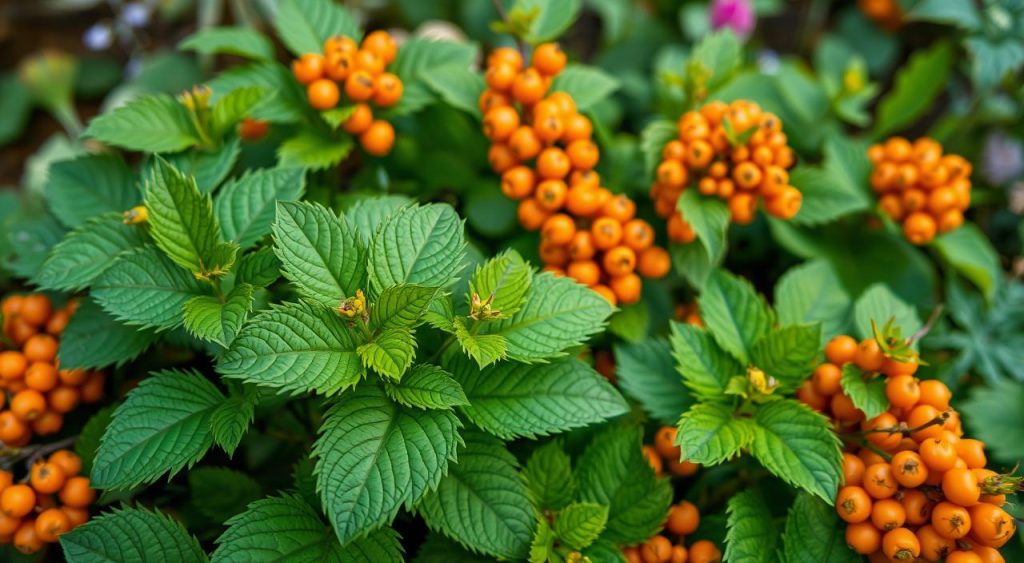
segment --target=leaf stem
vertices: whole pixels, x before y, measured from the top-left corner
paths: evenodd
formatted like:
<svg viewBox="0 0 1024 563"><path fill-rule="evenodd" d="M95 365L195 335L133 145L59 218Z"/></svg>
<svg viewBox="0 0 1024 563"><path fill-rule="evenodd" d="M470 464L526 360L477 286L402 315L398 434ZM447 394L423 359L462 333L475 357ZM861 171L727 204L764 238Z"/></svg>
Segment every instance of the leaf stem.
<svg viewBox="0 0 1024 563"><path fill-rule="evenodd" d="M908 344L912 344L927 335L937 322L945 306L940 302L931 313L926 323L908 339Z"/></svg>

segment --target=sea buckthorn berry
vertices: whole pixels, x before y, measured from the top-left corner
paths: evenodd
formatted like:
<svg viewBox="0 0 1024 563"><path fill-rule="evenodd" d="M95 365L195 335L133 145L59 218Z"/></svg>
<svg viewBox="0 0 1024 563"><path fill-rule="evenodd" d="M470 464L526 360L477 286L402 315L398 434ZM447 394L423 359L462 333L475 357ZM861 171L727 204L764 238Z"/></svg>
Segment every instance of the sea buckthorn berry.
<svg viewBox="0 0 1024 563"><path fill-rule="evenodd" d="M26 371L24 376L24 380L27 387L41 392L47 392L55 388L59 381L57 368L53 364L45 362L33 362Z"/></svg>
<svg viewBox="0 0 1024 563"><path fill-rule="evenodd" d="M508 138L520 125L520 119L518 114L514 108L507 106L502 106L491 109L483 118L483 130L485 135L492 141L502 141Z"/></svg>
<svg viewBox="0 0 1024 563"><path fill-rule="evenodd" d="M371 99L375 90L375 79L370 73L363 69L359 69L350 73L344 84L344 90L346 97L354 102L363 102Z"/></svg>
<svg viewBox="0 0 1024 563"><path fill-rule="evenodd" d="M342 52L353 53L358 50L358 46L352 38L344 36L336 35L325 40L323 47L324 54L329 54L335 52Z"/></svg>
<svg viewBox="0 0 1024 563"><path fill-rule="evenodd" d="M614 277L609 281L609 285L617 297L620 303L625 304L629 304L634 303L639 300L642 287L642 282L637 274L629 273L621 276Z"/></svg>
<svg viewBox="0 0 1024 563"><path fill-rule="evenodd" d="M896 528L885 533L882 540L882 548L885 555L892 561L911 561L920 555L921 546L915 534L907 528Z"/></svg>
<svg viewBox="0 0 1024 563"><path fill-rule="evenodd" d="M753 194L746 192L733 194L728 201L728 206L732 222L741 225L745 225L750 223L754 220L758 202L756 198Z"/></svg>
<svg viewBox="0 0 1024 563"><path fill-rule="evenodd" d="M765 208L768 213L778 218L787 220L795 216L799 211L802 206L802 193L793 186L786 186L779 194L767 200Z"/></svg>
<svg viewBox="0 0 1024 563"><path fill-rule="evenodd" d="M622 238L622 225L617 221L609 217L600 217L592 224L591 229L594 245L598 250L607 250L619 244Z"/></svg>
<svg viewBox="0 0 1024 563"><path fill-rule="evenodd" d="M952 395L951 391L943 382L936 380L927 380L919 382L920 394L919 403L929 405L941 411L948 409Z"/></svg>
<svg viewBox="0 0 1024 563"><path fill-rule="evenodd" d="M95 491L91 488L89 478L80 476L75 476L67 479L64 485L59 492L58 497L63 504L74 508L86 508L95 501L96 495Z"/></svg>
<svg viewBox="0 0 1024 563"><path fill-rule="evenodd" d="M809 380L805 380L798 389L796 393L796 398L816 411L824 411L828 403L829 398L818 393L814 388L813 383Z"/></svg>
<svg viewBox="0 0 1024 563"><path fill-rule="evenodd" d="M576 231L575 223L569 215L560 213L551 216L545 221L541 231L541 235L544 240L554 244L565 245L570 243Z"/></svg>
<svg viewBox="0 0 1024 563"><path fill-rule="evenodd" d="M670 239L675 242L688 243L696 239L696 234L691 225L683 219L680 214L677 212L670 217L668 224L668 235Z"/></svg>
<svg viewBox="0 0 1024 563"><path fill-rule="evenodd" d="M0 353L0 378L7 380L14 380L22 378L28 366L28 362L25 357L21 352L7 350Z"/></svg>
<svg viewBox="0 0 1024 563"><path fill-rule="evenodd" d="M545 241L540 245L539 254L542 261L547 265L553 265L561 267L565 265L569 260L568 252L565 246Z"/></svg>
<svg viewBox="0 0 1024 563"><path fill-rule="evenodd" d="M587 117L581 114L572 114L563 118L564 127L562 137L562 141L568 143L579 140L590 140L593 131L591 122Z"/></svg>
<svg viewBox="0 0 1024 563"><path fill-rule="evenodd" d="M567 176L571 168L571 164L569 156L561 149L556 147L548 147L541 151L536 160L536 166L538 175L542 178L549 179L562 179Z"/></svg>
<svg viewBox="0 0 1024 563"><path fill-rule="evenodd" d="M662 426L655 435L654 444L656 451L664 458L678 460L681 456L681 450L676 441L678 431L676 427L672 426Z"/></svg>
<svg viewBox="0 0 1024 563"><path fill-rule="evenodd" d="M306 53L299 58L292 62L292 72L296 79L301 83L307 85L323 77L325 66L325 60L324 56L318 53Z"/></svg>
<svg viewBox="0 0 1024 563"><path fill-rule="evenodd" d="M907 523L914 526L922 525L930 521L932 511L935 503L928 499L927 495L918 489L902 490L900 501L904 508L907 516Z"/></svg>
<svg viewBox="0 0 1024 563"><path fill-rule="evenodd" d="M371 76L376 76L382 73L386 65L381 57L374 52L361 49L353 55L355 68L361 70L368 72Z"/></svg>
<svg viewBox="0 0 1024 563"><path fill-rule="evenodd" d="M498 107L507 106L511 104L511 100L506 94L488 89L482 93L478 99L478 106L482 113L485 114L491 109Z"/></svg>
<svg viewBox="0 0 1024 563"><path fill-rule="evenodd" d="M954 540L946 537L938 533L932 525L924 525L917 529L916 534L921 545L921 557L928 561L939 561L956 548L956 544Z"/></svg>
<svg viewBox="0 0 1024 563"><path fill-rule="evenodd" d="M947 500L962 506L968 507L978 503L981 495L981 490L974 474L970 469L955 467L945 472L942 478L942 490Z"/></svg>
<svg viewBox="0 0 1024 563"><path fill-rule="evenodd" d="M370 127L374 120L371 108L366 103L360 103L355 105L350 116L342 123L342 128L347 132L354 135L360 134Z"/></svg>
<svg viewBox="0 0 1024 563"><path fill-rule="evenodd" d="M403 93L403 84L397 76L391 73L383 73L376 78L375 89L372 99L377 106L384 107L388 107L393 105L399 101Z"/></svg>
<svg viewBox="0 0 1024 563"><path fill-rule="evenodd" d="M971 532L974 537L988 545L1000 547L1016 533L1016 524L1014 518L1001 508L988 503L981 503L968 508L971 524Z"/></svg>
<svg viewBox="0 0 1024 563"><path fill-rule="evenodd" d="M895 479L889 463L882 462L871 465L866 468L862 486L874 499L885 499L894 496L898 490L898 484Z"/></svg>
<svg viewBox="0 0 1024 563"><path fill-rule="evenodd" d="M683 501L670 507L668 518L666 522L666 529L671 533L676 535L685 536L689 535L696 531L699 526L700 520L700 515L696 506L688 501Z"/></svg>
<svg viewBox="0 0 1024 563"><path fill-rule="evenodd" d="M593 236L589 230L577 230L568 246L568 252L571 260L588 260L594 257L597 251L593 240Z"/></svg>
<svg viewBox="0 0 1024 563"><path fill-rule="evenodd" d="M10 409L16 416L25 421L31 421L40 417L46 410L46 401L44 396L38 391L31 389L25 389L15 394L12 398L10 404Z"/></svg>
<svg viewBox="0 0 1024 563"><path fill-rule="evenodd" d="M924 483L928 476L928 468L918 453L911 451L900 451L893 456L891 463L892 473L897 482L903 487L912 488L918 487Z"/></svg>
<svg viewBox="0 0 1024 563"><path fill-rule="evenodd" d="M614 293L611 288L605 285L601 284L596 284L589 287L596 292L608 301L613 306L617 305L617 299Z"/></svg>
<svg viewBox="0 0 1024 563"><path fill-rule="evenodd" d="M939 438L927 438L920 443L919 453L923 461L930 471L940 474L953 468L958 458L958 456L954 446L946 440Z"/></svg>
<svg viewBox="0 0 1024 563"><path fill-rule="evenodd" d="M691 545L688 551L689 555L689 563L720 563L722 556L721 552L717 546L712 542L708 540L698 540Z"/></svg>
<svg viewBox="0 0 1024 563"><path fill-rule="evenodd" d="M61 468L65 476L70 477L76 475L81 471L82 465L82 461L80 457L74 453L68 450L59 450L51 454L48 460L49 463Z"/></svg>
<svg viewBox="0 0 1024 563"><path fill-rule="evenodd" d="M662 535L655 535L642 545L640 549L641 558L644 563L667 563L671 557L672 547L670 540Z"/></svg>
<svg viewBox="0 0 1024 563"><path fill-rule="evenodd" d="M844 335L840 335L830 339L825 348L825 355L829 362L839 366L843 365L854 360L856 356L858 345L856 341L851 337Z"/></svg>
<svg viewBox="0 0 1024 563"><path fill-rule="evenodd" d="M500 63L507 64L511 66L517 71L522 68L523 60L519 51L511 47L501 47L492 51L488 57L487 62L487 66L494 66Z"/></svg>
<svg viewBox="0 0 1024 563"><path fill-rule="evenodd" d="M984 451L984 443L978 440L965 438L960 440L955 444L955 448L959 457L966 463L967 467L972 469L979 468L984 468L987 464L987 457Z"/></svg>
<svg viewBox="0 0 1024 563"><path fill-rule="evenodd" d="M505 171L502 176L501 185L501 190L505 196L514 199L523 199L528 197L532 194L536 180L534 173L531 169L525 166L519 165Z"/></svg>
<svg viewBox="0 0 1024 563"><path fill-rule="evenodd" d="M60 535L71 529L71 521L67 514L58 508L51 508L45 510L38 515L35 521L35 531L38 538L44 542L53 543L57 542Z"/></svg>
<svg viewBox="0 0 1024 563"><path fill-rule="evenodd" d="M338 51L327 54L325 65L325 73L326 77L334 81L339 82L345 81L348 77L356 68L355 54L351 52Z"/></svg>
<svg viewBox="0 0 1024 563"><path fill-rule="evenodd" d="M55 359L57 354L58 344L55 338L48 334L36 334L27 339L23 346L22 351L26 360L30 362L51 362Z"/></svg>
<svg viewBox="0 0 1024 563"><path fill-rule="evenodd" d="M884 499L875 502L872 508L871 523L880 530L887 531L903 526L906 520L906 515L905 510L900 502L890 499Z"/></svg>
<svg viewBox="0 0 1024 563"><path fill-rule="evenodd" d="M48 410L37 418L31 421L32 431L42 436L53 434L59 431L63 424L63 416L52 410Z"/></svg>
<svg viewBox="0 0 1024 563"><path fill-rule="evenodd" d="M576 184L570 188L566 203L566 208L574 215L580 217L590 217L596 215L600 210L603 204L598 189L585 184Z"/></svg>
<svg viewBox="0 0 1024 563"><path fill-rule="evenodd" d="M866 468L864 462L858 457L848 452L844 452L842 459L842 468L844 479L843 484L850 486L859 486L863 483L863 478Z"/></svg>
<svg viewBox="0 0 1024 563"><path fill-rule="evenodd" d="M933 508L931 516L931 524L938 534L944 537L952 539L958 539L966 536L972 527L972 519L967 509L953 502L940 502Z"/></svg>
<svg viewBox="0 0 1024 563"><path fill-rule="evenodd" d="M837 365L830 363L825 363L818 366L813 372L812 379L815 391L820 394L826 396L831 396L841 390L840 382L842 374L840 369Z"/></svg>
<svg viewBox="0 0 1024 563"><path fill-rule="evenodd" d="M636 251L642 251L652 246L655 238L653 227L648 223L642 219L633 219L626 222L623 226L622 230L623 234L622 241L623 243Z"/></svg>
<svg viewBox="0 0 1024 563"><path fill-rule="evenodd" d="M58 371L58 376L62 385L79 386L86 382L88 378L88 372L81 369L62 369Z"/></svg>
<svg viewBox="0 0 1024 563"><path fill-rule="evenodd" d="M865 555L878 551L881 546L881 541L882 535L878 528L870 522L862 522L848 525L845 531L845 539L848 546L854 551L860 554Z"/></svg>
<svg viewBox="0 0 1024 563"><path fill-rule="evenodd" d="M688 145L685 157L685 161L688 166L693 169L703 169L710 163L714 153L713 149L709 143L703 140L696 140Z"/></svg>
<svg viewBox="0 0 1024 563"><path fill-rule="evenodd" d="M839 492L835 504L837 512L841 519L849 523L856 523L866 521L870 517L873 503L866 490L858 486L844 486Z"/></svg>
<svg viewBox="0 0 1024 563"><path fill-rule="evenodd" d="M882 367L885 357L878 343L872 337L861 341L858 345L853 361L862 370L872 372L877 371Z"/></svg>
<svg viewBox="0 0 1024 563"><path fill-rule="evenodd" d="M541 141L532 127L525 125L519 125L511 134L508 138L508 146L519 161L525 161L533 158L540 153L542 146Z"/></svg>
<svg viewBox="0 0 1024 563"><path fill-rule="evenodd" d="M897 446L903 437L901 432L892 430L898 427L899 422L894 415L888 412L884 412L876 417L865 422L863 426L864 430L867 434L867 438L870 442L879 447L886 450L891 450Z"/></svg>
<svg viewBox="0 0 1024 563"><path fill-rule="evenodd" d="M30 482L32 486L38 493L51 494L58 492L62 487L66 480L66 476L61 468L55 464L47 462L33 464L30 474Z"/></svg>
<svg viewBox="0 0 1024 563"><path fill-rule="evenodd" d="M911 375L897 375L899 376L889 378L886 383L886 395L890 403L893 407L907 409L916 405L920 397L920 388L916 379Z"/></svg>
<svg viewBox="0 0 1024 563"><path fill-rule="evenodd" d="M541 115L535 119L534 125L534 129L539 140L547 144L553 143L563 136L565 127L564 122L561 117L554 115Z"/></svg>
<svg viewBox="0 0 1024 563"><path fill-rule="evenodd" d="M641 276L653 279L659 279L665 277L669 272L671 268L671 259L667 251L660 247L656 247L652 246L640 252L637 261L636 269Z"/></svg>
<svg viewBox="0 0 1024 563"><path fill-rule="evenodd" d="M983 563L979 555L978 555L972 551L952 551L944 562L949 563Z"/></svg>
<svg viewBox="0 0 1024 563"><path fill-rule="evenodd" d="M544 180L537 185L535 196L544 209L552 212L557 211L563 206L567 197L568 188L564 182L560 180Z"/></svg>
<svg viewBox="0 0 1024 563"><path fill-rule="evenodd" d="M521 200L517 209L517 219L522 227L528 231L535 231L541 228L541 227L550 214L542 208L537 200L531 198L527 198ZM503 192L505 188L503 179L502 186Z"/></svg>
<svg viewBox="0 0 1024 563"><path fill-rule="evenodd" d="M522 104L533 104L542 99L545 94L547 89L547 85L544 79L535 68L527 68L514 77L511 85L513 98Z"/></svg>
<svg viewBox="0 0 1024 563"><path fill-rule="evenodd" d="M385 64L389 64L393 61L397 54L398 47L394 40L388 32L381 30L377 30L370 33L364 38L361 46L363 50L371 52L375 54L381 58Z"/></svg>
<svg viewBox="0 0 1024 563"><path fill-rule="evenodd" d="M238 135L241 140L248 142L257 142L266 137L270 129L270 125L268 121L249 117L244 117L238 126ZM56 336L60 335L66 326L70 316L68 311L56 311L47 323L46 328L47 333Z"/></svg>
<svg viewBox="0 0 1024 563"><path fill-rule="evenodd" d="M920 442L927 438L936 437L940 437L943 430L941 426L934 424L930 426L926 426L934 419L940 416L941 412L929 405L923 404L919 404L910 411L906 418L907 425L911 428L925 427L911 434L911 437Z"/></svg>
<svg viewBox="0 0 1024 563"><path fill-rule="evenodd" d="M541 73L547 76L552 76L556 75L562 71L568 59L557 43L544 43L535 48L531 61L532 66Z"/></svg>
<svg viewBox="0 0 1024 563"><path fill-rule="evenodd" d="M662 458L652 446L644 445L642 448L642 452L648 463L654 471L656 475L660 475L663 469Z"/></svg>
<svg viewBox="0 0 1024 563"><path fill-rule="evenodd" d="M569 143L566 148L566 152L573 168L580 170L588 170L592 168L597 164L599 157L599 151L595 143L589 140L579 140Z"/></svg>
<svg viewBox="0 0 1024 563"><path fill-rule="evenodd" d="M21 525L15 533L12 542L16 549L23 554L30 555L39 551L44 547L44 543L37 535L35 529L35 521L31 519L23 521Z"/></svg>
<svg viewBox="0 0 1024 563"><path fill-rule="evenodd" d="M375 120L371 124L359 137L360 144L365 151L370 154L376 156L383 156L389 154L395 142L395 135L393 127L389 122L382 120Z"/></svg>
<svg viewBox="0 0 1024 563"><path fill-rule="evenodd" d="M500 144L492 144L488 150L488 161L494 171L498 173L502 173L519 164L520 161L508 145Z"/></svg>
<svg viewBox="0 0 1024 563"><path fill-rule="evenodd" d="M605 202L601 209L602 216L611 218L621 223L625 223L631 220L635 214L636 209L636 205L629 197L620 194L612 197Z"/></svg>
<svg viewBox="0 0 1024 563"><path fill-rule="evenodd" d="M613 277L619 277L633 272L636 266L636 256L633 250L628 247L620 245L610 249L604 254L602 264L606 273Z"/></svg>
<svg viewBox="0 0 1024 563"><path fill-rule="evenodd" d="M6 488L0 495L0 509L7 515L11 517L20 518L25 516L31 512L36 503L36 493L30 486L23 484L16 484Z"/></svg>

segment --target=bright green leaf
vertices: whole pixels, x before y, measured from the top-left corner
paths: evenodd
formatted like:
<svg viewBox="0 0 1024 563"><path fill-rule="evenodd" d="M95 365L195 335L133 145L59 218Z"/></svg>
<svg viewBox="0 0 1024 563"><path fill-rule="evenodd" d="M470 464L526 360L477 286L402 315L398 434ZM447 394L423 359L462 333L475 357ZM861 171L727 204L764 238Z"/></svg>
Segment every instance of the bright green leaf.
<svg viewBox="0 0 1024 563"><path fill-rule="evenodd" d="M194 179L183 175L162 159L157 158L146 184L146 204L149 214L150 231L158 246L176 263L194 273L208 272L213 252L219 237L219 230L213 211L211 200L199 192Z"/></svg>
<svg viewBox="0 0 1024 563"><path fill-rule="evenodd" d="M565 92L572 96L578 111L586 111L604 100L619 88L618 80L597 68L588 66L572 64L566 67L553 81L550 90L554 92ZM570 3L576 0L555 0L559 3Z"/></svg>
<svg viewBox="0 0 1024 563"><path fill-rule="evenodd" d="M874 336L872 329L872 321L880 329L891 319L895 318L895 325L901 328L904 337L909 337L920 329L922 324L914 307L904 302L891 291L886 285L876 284L867 289L856 302L854 308L855 327L860 338L870 338Z"/></svg>
<svg viewBox="0 0 1024 563"><path fill-rule="evenodd" d="M372 340L358 346L357 352L365 368L395 380L399 380L415 359L417 342L411 329L406 327L396 327L383 330Z"/></svg>
<svg viewBox="0 0 1024 563"><path fill-rule="evenodd" d="M744 363L751 361L751 351L755 342L769 331L773 323L773 315L763 297L759 295L749 281L720 270L712 274L700 296L699 303L702 318L708 331L720 347Z"/></svg>
<svg viewBox="0 0 1024 563"><path fill-rule="evenodd" d="M743 366L718 346L708 332L692 325L673 322L671 341L673 355L684 384L699 398L706 400L716 400L722 397L729 379L743 372Z"/></svg>
<svg viewBox="0 0 1024 563"><path fill-rule="evenodd" d="M175 152L194 146L199 142L189 118L188 110L178 101L166 94L150 94L136 98L108 113L100 115L91 122L83 135L116 146L135 151L156 153L165 152Z"/></svg>
<svg viewBox="0 0 1024 563"><path fill-rule="evenodd" d="M253 304L253 287L246 284L239 284L224 296L223 302L214 296L195 296L185 303L183 310L185 329L198 338L213 341L225 346L229 345L248 316Z"/></svg>
<svg viewBox="0 0 1024 563"><path fill-rule="evenodd" d="M398 382L385 381L385 389L390 397L404 406L431 409L444 409L469 404L465 394L458 382L447 372L439 367L427 364L419 364L410 369Z"/></svg>
<svg viewBox="0 0 1024 563"><path fill-rule="evenodd" d="M273 169L261 169L233 180L221 188L214 200L214 211L225 239L239 244L241 248L245 249L253 245L270 232L276 215L276 202L281 201L288 201L300 199L305 189L305 170L292 168L275 168Z"/></svg>
<svg viewBox="0 0 1024 563"><path fill-rule="evenodd" d="M89 219L107 212L124 212L141 201L141 195L135 184L134 174L122 158L110 155L86 155L70 160L55 162L49 168L44 194L51 210L61 222L70 227L80 226Z"/></svg>
<svg viewBox="0 0 1024 563"><path fill-rule="evenodd" d="M297 57L307 53L321 53L325 40L335 35L351 37L358 42L362 36L353 15L343 6L327 0L284 0L278 5L277 16L273 21L275 29L281 40L291 53Z"/></svg>
<svg viewBox="0 0 1024 563"><path fill-rule="evenodd" d="M782 326L814 322L821 322L821 336L824 341L847 330L852 305L852 301L834 270L825 260L814 260L792 268L782 275L775 287L775 308L779 321Z"/></svg>
<svg viewBox="0 0 1024 563"><path fill-rule="evenodd" d="M775 551L779 540L779 535L772 519L772 515L764 498L757 491L748 489L730 498L727 505L728 525L725 548L724 560L729 561L757 563L773 563L777 560Z"/></svg>
<svg viewBox="0 0 1024 563"><path fill-rule="evenodd" d="M202 29L182 40L178 45L178 50L192 50L204 55L227 54L239 56L257 60L271 60L275 57L273 45L265 36L250 28L223 26Z"/></svg>
<svg viewBox="0 0 1024 563"><path fill-rule="evenodd" d="M936 238L934 242L935 247L946 261L965 277L970 280L981 289L987 301L991 301L1003 281L1003 271L999 255L985 234L975 224L967 223L959 228Z"/></svg>
<svg viewBox="0 0 1024 563"><path fill-rule="evenodd" d="M442 204L405 207L386 217L374 235L370 244L368 273L371 286L378 295L385 288L404 283L412 283L443 288L449 286L459 274L463 260L465 245L462 221L451 206Z"/></svg>
<svg viewBox="0 0 1024 563"><path fill-rule="evenodd" d="M689 389L684 385L684 379L676 369L675 363L669 343L663 339L648 339L632 344L616 344L614 350L617 382L625 394L639 401L643 408L662 423L671 425L675 423L683 413L687 411L694 402Z"/></svg>
<svg viewBox="0 0 1024 563"><path fill-rule="evenodd" d="M607 521L609 511L607 506L593 503L577 502L567 506L560 511L554 523L554 531L558 538L568 547L575 550L582 550L594 542L601 534Z"/></svg>
<svg viewBox="0 0 1024 563"><path fill-rule="evenodd" d="M160 512L139 508L122 507L95 517L85 524L61 536L59 540L67 563L92 563L100 561L120 562L143 561L157 563L204 562L209 561L198 541L186 531L178 521Z"/></svg>
<svg viewBox="0 0 1024 563"><path fill-rule="evenodd" d="M911 56L905 66L897 72L892 90L883 97L878 105L876 122L873 134L875 138L881 138L910 125L932 106L932 102L946 87L953 60L953 50L949 42L941 41L925 51L919 51Z"/></svg>
<svg viewBox="0 0 1024 563"><path fill-rule="evenodd" d="M847 524L839 519L835 509L827 503L809 493L801 492L797 496L791 508L786 522L783 540L782 559L789 563L860 563L864 558L847 547L844 535Z"/></svg>
<svg viewBox="0 0 1024 563"><path fill-rule="evenodd" d="M411 284L404 284L390 287L381 292L377 299L370 307L370 322L375 327L389 328L402 327L417 327L437 292L438 288Z"/></svg>
<svg viewBox="0 0 1024 563"><path fill-rule="evenodd" d="M819 353L821 340L819 323L810 324L792 325L775 329L756 341L751 351L751 362L767 374L779 380L781 392L795 391L814 369L814 362Z"/></svg>
<svg viewBox="0 0 1024 563"><path fill-rule="evenodd" d="M736 417L728 406L710 403L702 403L693 407L679 420L678 427L677 444L681 446L684 460L707 465L715 465L736 456L745 448L749 447L755 438L754 424L747 418Z"/></svg>
<svg viewBox="0 0 1024 563"><path fill-rule="evenodd" d="M113 264L123 252L143 245L148 238L143 229L133 225L125 225L120 215L115 213L106 213L89 220L76 228L51 250L49 255L35 276L34 282L43 289L70 290L78 290L86 287Z"/></svg>
<svg viewBox="0 0 1024 563"><path fill-rule="evenodd" d="M754 436L749 450L768 470L788 483L812 493L831 504L838 490L841 473L841 457L840 440L832 430L828 419L801 403L789 399L767 403L760 408L754 418L753 430Z"/></svg>
<svg viewBox="0 0 1024 563"><path fill-rule="evenodd" d="M866 418L872 419L888 410L889 404L885 389L885 378L874 378L870 380L865 380L865 373L852 362L842 366L842 376L840 381L843 391L851 400L856 407L865 413Z"/></svg>
<svg viewBox="0 0 1024 563"><path fill-rule="evenodd" d="M568 505L573 500L577 488L571 465L571 459L557 442L552 441L534 450L527 462L523 471L523 475L531 501L537 510L558 510Z"/></svg>
<svg viewBox="0 0 1024 563"><path fill-rule="evenodd" d="M532 280L532 269L515 250L509 250L493 258L477 268L470 280L470 294L466 299L472 307L472 295L478 296L481 302L490 303L491 310L496 314L500 313L500 318L509 317L519 310L527 296Z"/></svg>

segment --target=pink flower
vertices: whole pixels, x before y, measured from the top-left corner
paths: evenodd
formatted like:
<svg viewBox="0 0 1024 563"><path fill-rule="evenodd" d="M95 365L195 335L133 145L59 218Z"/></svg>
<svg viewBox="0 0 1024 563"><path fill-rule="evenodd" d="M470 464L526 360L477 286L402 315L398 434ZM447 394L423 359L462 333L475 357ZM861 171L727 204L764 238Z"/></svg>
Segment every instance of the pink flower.
<svg viewBox="0 0 1024 563"><path fill-rule="evenodd" d="M710 10L711 27L716 30L727 27L731 29L739 38L746 38L752 33L756 24L756 13L751 0L712 0Z"/></svg>

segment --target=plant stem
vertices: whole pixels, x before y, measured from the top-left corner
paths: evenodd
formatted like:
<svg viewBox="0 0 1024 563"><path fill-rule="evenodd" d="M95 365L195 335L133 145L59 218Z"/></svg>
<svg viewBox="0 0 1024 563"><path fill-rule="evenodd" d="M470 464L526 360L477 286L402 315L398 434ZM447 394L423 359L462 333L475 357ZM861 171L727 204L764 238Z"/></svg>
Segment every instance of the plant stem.
<svg viewBox="0 0 1024 563"><path fill-rule="evenodd" d="M933 310L925 324L907 340L909 344L911 344L926 336L934 326L940 317L945 306L940 302Z"/></svg>
<svg viewBox="0 0 1024 563"><path fill-rule="evenodd" d="M945 424L951 415L950 411L946 410L927 422L913 428L907 428L904 422L894 427L880 428L863 431L859 434L864 436L875 433L885 433L889 434L902 433L911 434L919 432L931 426Z"/></svg>

